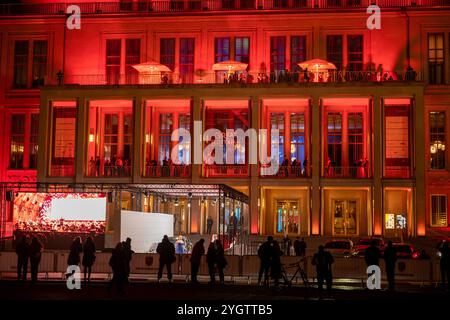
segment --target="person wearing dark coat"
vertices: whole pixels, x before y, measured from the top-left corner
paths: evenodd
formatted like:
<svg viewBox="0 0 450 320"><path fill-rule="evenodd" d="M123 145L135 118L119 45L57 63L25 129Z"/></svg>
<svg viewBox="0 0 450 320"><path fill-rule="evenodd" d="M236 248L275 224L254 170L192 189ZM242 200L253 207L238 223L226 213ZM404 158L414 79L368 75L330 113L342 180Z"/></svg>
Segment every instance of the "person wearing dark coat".
<svg viewBox="0 0 450 320"><path fill-rule="evenodd" d="M82 252L82 244L81 239L80 237L76 237L72 243L71 245L67 263L69 266L74 265L79 265L80 263L80 255Z"/></svg>
<svg viewBox="0 0 450 320"><path fill-rule="evenodd" d="M126 281L126 272L127 268L126 266L127 262L123 250L123 246L120 241L116 246L112 253L109 263L110 267L111 267L113 272L113 276L109 285L108 290L109 292L113 286L116 286L119 293L124 293L124 288Z"/></svg>
<svg viewBox="0 0 450 320"><path fill-rule="evenodd" d="M290 253L292 244L291 239L287 236L289 235L285 235L284 239L283 240L284 253L286 256L290 256Z"/></svg>
<svg viewBox="0 0 450 320"><path fill-rule="evenodd" d="M216 252L216 263L219 276L220 284L224 284L224 269L227 264L227 262L224 255L224 250L223 246L220 241L218 239L214 241L214 244Z"/></svg>
<svg viewBox="0 0 450 320"><path fill-rule="evenodd" d="M271 264L273 247L273 238L272 236L268 236L267 241L262 244L261 245L258 249L258 256L260 260L260 266L258 278L258 285L262 284L261 283L263 273L264 275L264 284L267 285L269 284L269 273Z"/></svg>
<svg viewBox="0 0 450 320"><path fill-rule="evenodd" d="M205 240L202 238L195 244L192 250L190 261L191 263L191 283L196 284L198 283L197 276L201 261L202 256L205 254L204 244Z"/></svg>
<svg viewBox="0 0 450 320"><path fill-rule="evenodd" d="M210 276L210 280L209 284L215 284L215 275L216 255L216 249L214 245L214 242L211 242L208 247L207 253L206 256L206 260L208 267L208 271Z"/></svg>
<svg viewBox="0 0 450 320"><path fill-rule="evenodd" d="M274 281L275 286L278 286L279 282L280 277L281 279L282 273L281 261L280 257L284 254L283 253L277 241L275 241L277 240L273 241L272 255L271 262L271 277Z"/></svg>
<svg viewBox="0 0 450 320"><path fill-rule="evenodd" d="M320 245L318 249L318 252L313 255L312 264L316 267L319 295L322 296L323 286L324 280L326 281L327 291L329 295L331 295L332 287L332 271L331 266L334 262L333 256L328 252L324 250L324 246Z"/></svg>
<svg viewBox="0 0 450 320"><path fill-rule="evenodd" d="M437 248L440 253L440 265L441 277L442 287L445 288L445 282L447 279L447 290L450 291L450 248L447 241L443 240L445 241L441 241L438 245Z"/></svg>
<svg viewBox="0 0 450 320"><path fill-rule="evenodd" d="M33 237L30 246L30 252L29 250L30 258L31 274L32 282L36 282L38 278L38 273L41 256L43 250L43 246L41 242L35 237Z"/></svg>
<svg viewBox="0 0 450 320"><path fill-rule="evenodd" d="M126 241L122 243L124 254L127 263L126 266L127 267L126 274L126 280L128 281L129 276L131 271L131 265L132 256L134 253L134 252L131 248L131 238L127 237Z"/></svg>
<svg viewBox="0 0 450 320"><path fill-rule="evenodd" d="M395 267L397 259L397 254L396 250L393 246L393 245L392 241L389 241L387 247L384 251L384 253L383 257L385 261L386 270L387 278L390 290L395 290Z"/></svg>
<svg viewBox="0 0 450 320"><path fill-rule="evenodd" d="M369 266L374 265L379 266L379 261L381 256L381 252L379 248L376 245L376 241L372 241L370 246L365 250L365 261L368 267Z"/></svg>
<svg viewBox="0 0 450 320"><path fill-rule="evenodd" d="M175 252L175 248L174 244L170 242L167 235L164 236L161 243L159 243L156 251L160 255L158 275L158 283L162 277L164 266L166 266L168 280L171 282L172 278L171 266L176 260Z"/></svg>
<svg viewBox="0 0 450 320"><path fill-rule="evenodd" d="M85 283L86 281L90 282L91 273L93 264L94 264L96 257L95 253L96 251L95 244L92 238L93 237L88 237L85 242L83 246L83 255L82 264L84 268L84 279Z"/></svg>
<svg viewBox="0 0 450 320"><path fill-rule="evenodd" d="M18 257L18 258L17 270L18 280L21 280L26 281L27 277L28 261L29 261L30 249L29 239L27 236L23 236L20 241L16 246L16 253Z"/></svg>

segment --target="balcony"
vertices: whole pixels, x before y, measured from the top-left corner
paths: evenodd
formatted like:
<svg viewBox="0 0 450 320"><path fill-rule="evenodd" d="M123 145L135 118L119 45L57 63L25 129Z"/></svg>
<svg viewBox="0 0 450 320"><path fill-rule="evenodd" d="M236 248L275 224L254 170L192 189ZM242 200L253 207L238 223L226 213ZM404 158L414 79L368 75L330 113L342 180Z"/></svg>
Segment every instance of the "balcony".
<svg viewBox="0 0 450 320"><path fill-rule="evenodd" d="M301 166L284 165L280 165L278 170L276 174L272 175L261 175L261 177L266 178L284 179L285 178L305 178L309 177L310 173L310 169L309 168L305 168ZM264 166L261 167L264 168Z"/></svg>
<svg viewBox="0 0 450 320"><path fill-rule="evenodd" d="M204 177L211 178L235 178L248 177L249 172L248 165L204 165Z"/></svg>
<svg viewBox="0 0 450 320"><path fill-rule="evenodd" d="M120 166L114 165L115 166L107 165L103 165L103 166L97 169L98 168L90 168L88 176L91 177L130 177L132 173L132 167L129 165L124 165Z"/></svg>
<svg viewBox="0 0 450 320"><path fill-rule="evenodd" d="M450 7L450 3L446 0L176 0L172 1L168 0L140 0L138 1L95 2L85 3L58 3L4 4L0 5L0 16L27 15L65 15L66 10L69 5L79 5L82 14L102 15L109 14L119 14L140 13L145 15L166 13L171 14L203 12L248 11L260 12L258 11L306 10L311 11L325 9L351 9L366 8L371 4L375 3L382 8L390 8L413 7L413 8Z"/></svg>
<svg viewBox="0 0 450 320"><path fill-rule="evenodd" d="M191 166L189 165L151 165L147 165L145 168L144 176L148 178L189 178L191 175Z"/></svg>
<svg viewBox="0 0 450 320"><path fill-rule="evenodd" d="M328 178L346 178L361 179L365 179L370 178L370 174L368 171L368 169L362 166L335 167L329 166L330 167L325 167L324 170L323 177Z"/></svg>
<svg viewBox="0 0 450 320"><path fill-rule="evenodd" d="M290 85L301 84L349 83L364 82L364 83L403 82L421 81L421 75L416 72L411 70L402 72L388 71L344 71L322 72L317 73L309 72L280 72L263 73L253 72L236 74L229 76L223 73L198 71L193 74L188 74L168 73L161 75L157 74L151 75L118 75L114 76L98 75L67 75L62 79L49 81L49 85L71 85L94 86L115 86L130 85L167 87L192 84L203 85L241 86L280 84Z"/></svg>

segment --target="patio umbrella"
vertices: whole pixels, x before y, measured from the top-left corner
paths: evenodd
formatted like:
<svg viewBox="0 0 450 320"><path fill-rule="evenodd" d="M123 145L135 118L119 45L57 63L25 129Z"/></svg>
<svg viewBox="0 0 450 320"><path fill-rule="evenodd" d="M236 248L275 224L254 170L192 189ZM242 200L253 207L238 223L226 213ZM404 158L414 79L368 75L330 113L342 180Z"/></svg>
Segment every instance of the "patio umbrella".
<svg viewBox="0 0 450 320"><path fill-rule="evenodd" d="M164 65L154 61L148 61L140 64L134 65L133 64L133 68L135 68L138 72L143 73L163 72L171 72L171 71L168 67Z"/></svg>
<svg viewBox="0 0 450 320"><path fill-rule="evenodd" d="M304 70L307 69L313 72L321 72L326 71L332 69L336 69L336 66L332 63L325 60L319 59L311 59L313 60L308 60L297 64Z"/></svg>
<svg viewBox="0 0 450 320"><path fill-rule="evenodd" d="M226 60L228 61L224 61L217 63L215 63L212 68L212 70L217 71L229 71L227 72L236 71L243 71L247 69L248 65L248 64L232 60Z"/></svg>

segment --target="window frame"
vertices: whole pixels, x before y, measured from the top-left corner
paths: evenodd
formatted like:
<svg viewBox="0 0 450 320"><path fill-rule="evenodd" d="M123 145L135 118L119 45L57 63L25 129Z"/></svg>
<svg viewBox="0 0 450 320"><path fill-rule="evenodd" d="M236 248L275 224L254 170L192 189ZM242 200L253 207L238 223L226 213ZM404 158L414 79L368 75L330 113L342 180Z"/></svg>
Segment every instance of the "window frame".
<svg viewBox="0 0 450 320"><path fill-rule="evenodd" d="M447 227L449 222L448 219L448 198L447 194L430 194L430 226L433 227ZM444 197L445 199L446 209L445 207L446 224L445 226L441 225L437 225L433 224L433 214L436 214L441 215L439 214L444 214L444 212L434 213L433 212L433 197Z"/></svg>

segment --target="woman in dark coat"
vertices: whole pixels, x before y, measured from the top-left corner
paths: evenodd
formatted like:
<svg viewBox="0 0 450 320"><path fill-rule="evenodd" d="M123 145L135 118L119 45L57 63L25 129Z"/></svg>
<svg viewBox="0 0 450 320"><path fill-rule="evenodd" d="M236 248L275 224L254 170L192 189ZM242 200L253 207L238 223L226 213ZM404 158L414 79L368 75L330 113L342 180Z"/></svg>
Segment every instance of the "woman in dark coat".
<svg viewBox="0 0 450 320"><path fill-rule="evenodd" d="M274 281L275 285L277 286L281 277L281 260L280 258L282 254L282 252L279 245L276 239L273 243L272 257L271 264L271 277Z"/></svg>
<svg viewBox="0 0 450 320"><path fill-rule="evenodd" d="M216 256L216 260L218 272L219 274L220 284L224 284L224 272L223 270L227 264L227 262L224 256L224 249L220 241L221 240L216 239L214 243L215 243Z"/></svg>
<svg viewBox="0 0 450 320"><path fill-rule="evenodd" d="M109 286L108 291L110 291L115 284L119 293L124 293L124 287L126 280L127 267L127 263L126 259L121 242L119 242L116 246L112 253L112 255L109 261L109 265L111 266L113 272L113 276Z"/></svg>
<svg viewBox="0 0 450 320"><path fill-rule="evenodd" d="M94 241L93 241L92 237L88 237L85 242L83 246L83 257L82 264L84 268L84 280L86 283L86 280L90 282L91 273L93 264L94 264L96 256L95 255L96 250Z"/></svg>
<svg viewBox="0 0 450 320"><path fill-rule="evenodd" d="M67 263L69 266L74 265L79 265L80 263L80 254L81 254L83 250L82 246L81 239L80 237L76 237L71 245Z"/></svg>
<svg viewBox="0 0 450 320"><path fill-rule="evenodd" d="M43 249L43 246L41 242L35 237L33 237L30 246L30 260L31 272L32 282L36 282L37 280L39 266Z"/></svg>
<svg viewBox="0 0 450 320"><path fill-rule="evenodd" d="M209 245L206 256L206 260L208 265L208 269L210 277L210 284L214 284L215 282L215 274L216 254L216 250L213 242L212 241Z"/></svg>

